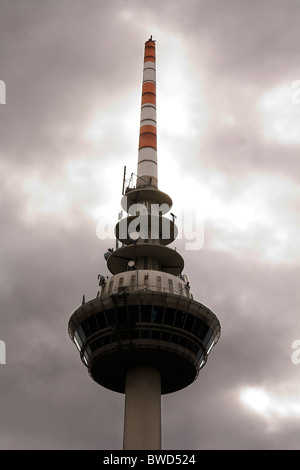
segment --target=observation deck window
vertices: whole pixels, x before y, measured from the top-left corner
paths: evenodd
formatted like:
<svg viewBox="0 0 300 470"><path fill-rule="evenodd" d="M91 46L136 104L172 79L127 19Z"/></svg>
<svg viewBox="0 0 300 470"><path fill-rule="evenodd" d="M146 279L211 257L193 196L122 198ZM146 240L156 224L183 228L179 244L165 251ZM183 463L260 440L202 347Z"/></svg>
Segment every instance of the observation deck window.
<svg viewBox="0 0 300 470"><path fill-rule="evenodd" d="M198 361L202 360L200 361L204 360L204 356L202 351L201 350L200 348L196 356L196 357Z"/></svg>
<svg viewBox="0 0 300 470"><path fill-rule="evenodd" d="M158 306L153 306L152 311L152 322L155 323L162 324L163 315L164 307Z"/></svg>
<svg viewBox="0 0 300 470"><path fill-rule="evenodd" d="M165 310L164 320L164 324L171 325L173 325L174 319L174 310L167 307Z"/></svg>
<svg viewBox="0 0 300 470"><path fill-rule="evenodd" d="M79 325L76 331L74 336L75 336L80 346L80 348L85 341L86 339L86 337L84 333L81 325Z"/></svg>
<svg viewBox="0 0 300 470"><path fill-rule="evenodd" d="M96 316L94 315L92 315L92 316L88 318L89 325L92 333L94 333L98 331L99 331L99 327L96 320Z"/></svg>
<svg viewBox="0 0 300 470"><path fill-rule="evenodd" d="M207 349L209 349L214 340L214 337L211 330L209 328L209 330L206 335L203 341Z"/></svg>
<svg viewBox="0 0 300 470"><path fill-rule="evenodd" d="M92 353L92 352L89 346L85 349L85 350L83 354L82 358L85 364L87 365L87 362L89 358Z"/></svg>
<svg viewBox="0 0 300 470"><path fill-rule="evenodd" d="M93 352L97 350L97 349L102 347L103 346L103 342L101 338L99 339L98 339L94 341L90 344L91 351Z"/></svg>
<svg viewBox="0 0 300 470"><path fill-rule="evenodd" d="M166 332L162 332L161 335L161 340L164 341L165 341L169 342L170 340L170 333Z"/></svg>
<svg viewBox="0 0 300 470"><path fill-rule="evenodd" d="M86 338L90 336L92 333L88 320L86 320L82 322L81 325L83 332Z"/></svg>
<svg viewBox="0 0 300 470"><path fill-rule="evenodd" d="M118 321L120 325L121 325L127 322L127 315L126 308L124 307L119 307L118 310L118 314L117 312L118 317Z"/></svg>
<svg viewBox="0 0 300 470"><path fill-rule="evenodd" d="M176 334L172 334L170 340L172 343L177 344L178 344L181 337L180 336Z"/></svg>
<svg viewBox="0 0 300 470"><path fill-rule="evenodd" d="M142 305L141 308L141 322L151 322L151 305Z"/></svg>
<svg viewBox="0 0 300 470"><path fill-rule="evenodd" d="M160 340L160 331L158 331L154 330L153 332L152 330L151 337L151 338L156 340Z"/></svg>
<svg viewBox="0 0 300 470"><path fill-rule="evenodd" d="M193 326L192 332L195 336L199 337L201 330L206 326L201 320L197 318Z"/></svg>
<svg viewBox="0 0 300 470"><path fill-rule="evenodd" d="M105 315L106 315L107 323L108 326L112 326L115 322L114 313L113 309L108 309L110 310L106 310Z"/></svg>
<svg viewBox="0 0 300 470"><path fill-rule="evenodd" d="M187 350L188 349L195 354L197 354L199 349L199 348L196 344L191 341L188 340L186 346Z"/></svg>
<svg viewBox="0 0 300 470"><path fill-rule="evenodd" d="M83 343L82 342L77 332L77 330L74 335L74 341L79 351L81 350L81 347Z"/></svg>
<svg viewBox="0 0 300 470"><path fill-rule="evenodd" d="M174 326L181 328L184 322L186 314L183 312L179 310L178 310L175 317Z"/></svg>
<svg viewBox="0 0 300 470"><path fill-rule="evenodd" d="M101 312L96 314L96 319L100 329L105 329L107 326L107 324L104 312Z"/></svg>
<svg viewBox="0 0 300 470"><path fill-rule="evenodd" d="M186 320L184 326L183 326L186 331L191 332L195 321L196 319L197 318L192 315L188 314L186 318Z"/></svg>
<svg viewBox="0 0 300 470"><path fill-rule="evenodd" d="M129 306L129 317L130 321L135 322L139 322L139 306L135 305L133 306Z"/></svg>

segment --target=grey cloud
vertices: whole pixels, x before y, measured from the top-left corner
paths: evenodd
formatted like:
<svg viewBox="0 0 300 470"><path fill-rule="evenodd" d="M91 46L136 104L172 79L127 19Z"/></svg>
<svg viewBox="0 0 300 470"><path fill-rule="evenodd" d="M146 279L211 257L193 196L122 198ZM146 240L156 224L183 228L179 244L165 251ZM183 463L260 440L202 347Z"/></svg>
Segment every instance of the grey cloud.
<svg viewBox="0 0 300 470"><path fill-rule="evenodd" d="M202 86L213 118L201 141L195 139L192 149L188 133L169 142L167 133L161 137L184 175L192 175L196 182L208 183L213 171L219 172L225 184L218 191L218 197L231 204L242 195L243 182L249 174L281 176L294 187L298 170L298 146L263 142L253 104L258 97L271 87L294 76L299 58L297 13L300 4L292 1L260 2L202 2L192 1L152 2L151 9L140 2L73 1L47 2L9 0L1 3L0 35L1 39L0 76L7 84L7 104L0 107L1 205L0 285L1 289L0 339L7 343L7 364L0 367L1 389L1 441L4 449L84 449L121 448L124 397L101 388L90 379L67 332L68 319L85 294L87 299L96 296L98 272L107 274L103 254L113 242L96 238L96 222L84 214L83 203L94 196L84 192L84 184L76 186L79 194L61 214L37 213L31 222L24 216L29 198L22 185L27 176L37 174L44 185L64 175L64 163L73 159L94 162L96 152L104 165L114 165L119 161L121 172L128 153L126 131L114 134L123 124L111 110L134 88L140 86L143 41L152 25L167 34L178 35L184 42L187 53ZM296 281L299 277L298 261L263 260L261 249L268 247L270 232L262 225L238 234L226 230L211 218L205 226L205 248L199 252L185 251L183 240L175 244L183 255L194 297L212 309L221 319L222 335L195 383L183 391L163 398L163 440L165 448L180 449L288 449L297 448L297 417L278 418L279 428L269 433L267 421L238 402L241 387L260 386L277 393L298 388L297 367L291 363L291 341L299 338L298 317L299 295ZM298 227L296 193L288 190L273 199L273 211L296 235ZM112 135L106 136L95 145L84 140L83 131L97 109L112 113L106 128ZM217 114L232 109L239 118L238 125L230 130L220 125ZM219 237L232 247L238 241L238 250L213 250L213 241ZM95 190L86 175L86 192ZM110 182L102 181L103 200ZM125 10L130 13L121 20L118 14ZM68 191L71 186L65 182L60 189ZM117 146L119 134L124 141Z"/></svg>

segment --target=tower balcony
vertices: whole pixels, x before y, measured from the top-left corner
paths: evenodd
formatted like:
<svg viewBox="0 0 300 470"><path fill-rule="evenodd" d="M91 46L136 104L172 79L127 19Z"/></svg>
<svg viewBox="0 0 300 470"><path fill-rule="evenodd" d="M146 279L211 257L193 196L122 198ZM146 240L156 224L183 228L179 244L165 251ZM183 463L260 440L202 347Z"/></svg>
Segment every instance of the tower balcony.
<svg viewBox="0 0 300 470"><path fill-rule="evenodd" d="M132 215L122 219L118 222L115 228L115 232L116 238L124 244L128 245L132 243L130 236L131 232L136 230L136 226L139 225L139 231L140 239L145 240L156 240L161 245L167 245L173 242L176 238L178 234L178 230L173 220L163 216L154 214L148 214L144 215Z"/></svg>
<svg viewBox="0 0 300 470"><path fill-rule="evenodd" d="M107 260L107 267L112 274L116 274L127 271L129 262L144 258L153 259L158 260L161 271L177 276L181 273L184 267L184 261L181 255L174 249L158 244L140 242L136 244L132 244L119 248L111 253Z"/></svg>
<svg viewBox="0 0 300 470"><path fill-rule="evenodd" d="M130 208L136 204L142 204L145 202L155 205L160 205L160 211L159 211L162 215L166 213L171 209L172 205L172 200L170 196L147 183L146 187L134 188L127 188L126 193L121 200L122 209L131 214ZM135 215L135 209L132 214Z"/></svg>

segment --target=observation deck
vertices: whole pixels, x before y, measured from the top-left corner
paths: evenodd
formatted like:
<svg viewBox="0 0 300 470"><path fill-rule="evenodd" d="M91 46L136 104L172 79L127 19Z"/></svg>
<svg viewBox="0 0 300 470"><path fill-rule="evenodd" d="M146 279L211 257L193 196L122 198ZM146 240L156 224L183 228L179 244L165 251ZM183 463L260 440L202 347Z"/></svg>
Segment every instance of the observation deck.
<svg viewBox="0 0 300 470"><path fill-rule="evenodd" d="M84 304L73 313L69 323L69 333L80 352L81 359L88 368L89 373L94 380L101 385L116 392L125 393L125 381L128 370L134 365L147 364L157 367L161 373L161 393L165 394L177 391L189 385L197 378L199 371L205 364L210 350L219 339L220 331L218 319L211 310L188 296L148 290L131 290L127 285L110 294L101 296Z"/></svg>

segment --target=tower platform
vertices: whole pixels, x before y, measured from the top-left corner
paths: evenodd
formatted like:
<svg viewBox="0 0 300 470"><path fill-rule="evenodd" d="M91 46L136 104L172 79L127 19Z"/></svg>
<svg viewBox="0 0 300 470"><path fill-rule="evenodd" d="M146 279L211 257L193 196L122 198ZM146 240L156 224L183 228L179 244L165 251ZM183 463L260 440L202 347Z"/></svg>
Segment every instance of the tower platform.
<svg viewBox="0 0 300 470"><path fill-rule="evenodd" d="M161 394L176 392L192 383L206 362L208 353L214 344L218 341L220 332L218 319L211 310L193 299L168 293L142 290L138 291L129 291L125 286L117 292L109 295L99 297L84 304L73 313L69 323L69 333L80 351L82 360L87 367L92 378L101 385L114 391L125 393L125 386L126 374L130 367L145 364L154 366L161 371Z"/></svg>

